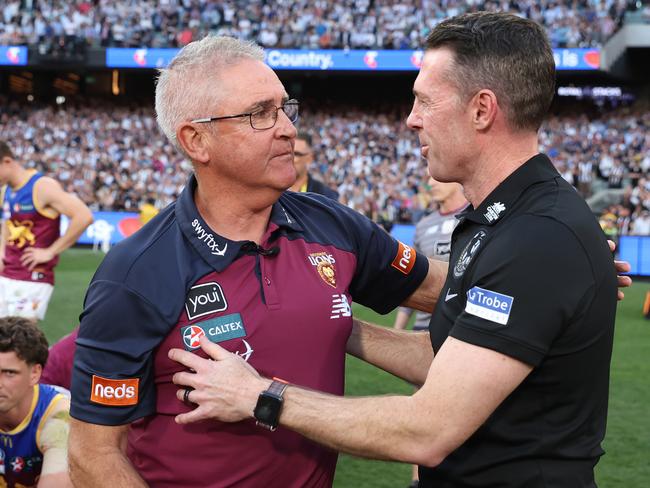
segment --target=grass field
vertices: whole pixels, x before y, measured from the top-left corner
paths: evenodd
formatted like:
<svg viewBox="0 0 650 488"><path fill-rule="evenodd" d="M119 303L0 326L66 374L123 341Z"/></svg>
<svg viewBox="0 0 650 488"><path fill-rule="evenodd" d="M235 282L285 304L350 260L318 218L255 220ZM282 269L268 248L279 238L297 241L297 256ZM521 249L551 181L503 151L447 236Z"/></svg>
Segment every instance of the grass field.
<svg viewBox="0 0 650 488"><path fill-rule="evenodd" d="M627 298L619 307L613 361L608 429L605 445L606 454L597 467L597 479L600 487L640 488L650 485L650 322L641 317L642 300L650 285L639 282L626 292ZM103 255L84 249L72 249L63 254L57 273L57 283L43 327L50 341L58 339L77 324L85 289ZM338 488L393 488L406 487L410 478L409 466L399 464L364 460L343 455L340 459L334 486ZM391 393L409 393L410 387L398 379L370 367L354 358L348 358L346 395L369 395ZM379 316L364 308L355 306L355 315L385 325L392 324L393 315Z"/></svg>

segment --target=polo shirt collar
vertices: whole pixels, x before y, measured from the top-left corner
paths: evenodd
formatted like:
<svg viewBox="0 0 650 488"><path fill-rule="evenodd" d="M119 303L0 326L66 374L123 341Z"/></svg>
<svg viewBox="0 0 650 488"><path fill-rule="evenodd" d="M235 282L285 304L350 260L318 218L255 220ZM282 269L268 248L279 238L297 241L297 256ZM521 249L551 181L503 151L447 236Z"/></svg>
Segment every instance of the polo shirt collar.
<svg viewBox="0 0 650 488"><path fill-rule="evenodd" d="M476 209L470 204L465 211L458 215L458 218L465 218L478 224L487 225L494 225L505 215L509 212L524 190L536 183L556 178L559 174L548 157L541 153L534 156L513 172L490 193Z"/></svg>
<svg viewBox="0 0 650 488"><path fill-rule="evenodd" d="M211 229L199 213L193 197L197 187L196 177L192 174L176 202L175 213L177 221L183 234L198 254L218 272L224 271L240 254L240 248L249 241L233 241L218 234ZM300 224L288 212L280 202L276 202L273 206L269 224L263 238L263 243L271 238L271 234L275 234L278 229L286 228L297 231L301 230Z"/></svg>

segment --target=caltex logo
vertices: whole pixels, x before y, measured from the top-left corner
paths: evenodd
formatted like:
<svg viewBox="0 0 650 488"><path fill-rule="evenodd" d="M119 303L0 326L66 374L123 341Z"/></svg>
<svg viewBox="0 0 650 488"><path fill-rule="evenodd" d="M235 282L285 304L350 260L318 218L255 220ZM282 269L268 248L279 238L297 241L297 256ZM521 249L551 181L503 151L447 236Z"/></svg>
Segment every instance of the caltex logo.
<svg viewBox="0 0 650 488"><path fill-rule="evenodd" d="M184 343L188 349L198 349L199 345L200 338L204 336L205 334L204 330L198 326L190 326L184 330L183 335L183 339Z"/></svg>
<svg viewBox="0 0 650 488"><path fill-rule="evenodd" d="M20 457L15 457L11 462L11 467L13 472L18 473L22 472L24 467L24 462L22 458Z"/></svg>

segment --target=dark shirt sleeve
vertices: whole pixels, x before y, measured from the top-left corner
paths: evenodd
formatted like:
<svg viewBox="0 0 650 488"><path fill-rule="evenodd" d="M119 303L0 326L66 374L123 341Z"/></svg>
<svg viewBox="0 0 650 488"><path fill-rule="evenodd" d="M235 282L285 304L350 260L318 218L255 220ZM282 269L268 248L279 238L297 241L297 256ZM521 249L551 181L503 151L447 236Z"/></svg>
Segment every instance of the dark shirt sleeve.
<svg viewBox="0 0 650 488"><path fill-rule="evenodd" d="M156 398L153 379L153 351L169 329L155 307L141 296L123 284L104 280L92 282L86 297L77 341L72 380L71 416L89 423L105 425L123 425L154 412ZM93 378L97 383L93 389ZM130 386L135 389L127 391Z"/></svg>
<svg viewBox="0 0 650 488"><path fill-rule="evenodd" d="M467 305L457 318L450 332L451 336L463 341L495 350L534 366L539 365L555 341L586 308L594 296L595 281L591 266L583 248L569 228L553 220L543 217L524 216L489 242L477 258L477 262L467 270L471 275L466 277Z"/></svg>
<svg viewBox="0 0 650 488"><path fill-rule="evenodd" d="M415 249L401 243L376 224L353 210L346 209L348 222L344 224L353 234L356 245L357 265L355 275L350 286L350 293L354 301L371 308L377 312L383 314L390 312L412 294L423 281L428 271L428 260L424 255L416 253Z"/></svg>

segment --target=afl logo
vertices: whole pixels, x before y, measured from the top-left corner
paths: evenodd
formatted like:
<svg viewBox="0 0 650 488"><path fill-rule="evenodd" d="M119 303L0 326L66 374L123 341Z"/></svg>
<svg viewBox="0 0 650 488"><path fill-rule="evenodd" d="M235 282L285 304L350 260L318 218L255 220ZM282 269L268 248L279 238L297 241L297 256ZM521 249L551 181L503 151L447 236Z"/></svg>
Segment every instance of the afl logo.
<svg viewBox="0 0 650 488"><path fill-rule="evenodd" d="M484 230L480 230L475 234L467 245L466 245L461 254L453 269L454 278L460 278L466 270L479 249L483 239L488 235Z"/></svg>
<svg viewBox="0 0 650 488"><path fill-rule="evenodd" d="M204 336L205 334L204 330L198 326L190 326L185 329L183 336L183 341L185 345L188 349L195 349L199 348L199 344L200 338Z"/></svg>

